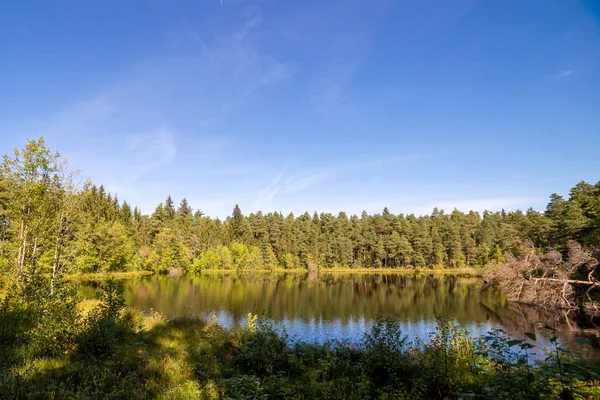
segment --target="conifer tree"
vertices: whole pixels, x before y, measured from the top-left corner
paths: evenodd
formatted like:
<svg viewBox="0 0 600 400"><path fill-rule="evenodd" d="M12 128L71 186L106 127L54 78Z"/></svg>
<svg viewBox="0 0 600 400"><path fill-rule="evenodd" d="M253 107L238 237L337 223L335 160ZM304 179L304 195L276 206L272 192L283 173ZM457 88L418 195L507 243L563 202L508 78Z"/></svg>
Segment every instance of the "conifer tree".
<svg viewBox="0 0 600 400"><path fill-rule="evenodd" d="M167 218L171 221L174 217L176 212L173 201L171 195L168 195L168 196L165 202L164 209L166 213Z"/></svg>

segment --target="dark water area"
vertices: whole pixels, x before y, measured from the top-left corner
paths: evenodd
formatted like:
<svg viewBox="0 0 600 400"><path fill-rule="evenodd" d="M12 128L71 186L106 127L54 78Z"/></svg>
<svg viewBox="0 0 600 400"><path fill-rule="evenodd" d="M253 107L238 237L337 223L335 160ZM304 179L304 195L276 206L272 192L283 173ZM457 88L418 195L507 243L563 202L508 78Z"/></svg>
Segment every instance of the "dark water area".
<svg viewBox="0 0 600 400"><path fill-rule="evenodd" d="M545 311L508 304L499 293L481 290L482 279L441 275L322 273L289 273L285 274L253 273L229 274L205 273L173 277L157 275L123 281L126 303L147 312L155 310L169 318L194 316L208 320L216 318L219 324L229 327L245 323L249 313L263 315L272 321L277 329L283 329L294 338L311 342L323 342L329 340L345 340L356 342L369 330L376 318L387 317L397 320L410 340L428 340L440 317L455 322L474 335L484 334L498 327L514 338L523 338L525 332L536 332L535 325L546 324L556 328L556 336L571 350L589 357L600 358L595 331L589 331L584 334L591 340L583 345L575 339L584 335L573 323ZM542 349L550 346L550 332L538 330L535 345ZM84 297L95 297L98 292L97 284L89 283L80 285L80 291ZM536 350L541 357L544 351Z"/></svg>

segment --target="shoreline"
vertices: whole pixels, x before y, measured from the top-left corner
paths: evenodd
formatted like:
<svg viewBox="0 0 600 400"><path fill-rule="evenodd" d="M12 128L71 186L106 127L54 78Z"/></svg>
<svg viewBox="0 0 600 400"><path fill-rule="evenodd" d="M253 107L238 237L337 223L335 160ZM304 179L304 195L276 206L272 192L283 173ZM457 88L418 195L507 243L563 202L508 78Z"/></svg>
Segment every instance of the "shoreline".
<svg viewBox="0 0 600 400"><path fill-rule="evenodd" d="M118 280L122 280L135 278L152 275L156 273L150 271L131 271L127 272L104 272L92 273L70 274L65 275L61 278L65 281L82 281L105 280L113 279Z"/></svg>
<svg viewBox="0 0 600 400"><path fill-rule="evenodd" d="M189 274L227 274L250 273L274 273L278 274L285 273L318 273L334 274L338 273L343 274L393 274L436 275L451 275L473 277L478 277L482 276L484 270L476 268L423 269L399 268L324 268L312 271L306 269L289 269L277 268L275 269L235 270L212 269L195 272L183 272L177 276ZM129 272L108 272L73 274L69 274L62 277L66 281L83 281L106 280L110 279L121 280L130 279L153 275L160 275L164 274L151 271L131 271Z"/></svg>

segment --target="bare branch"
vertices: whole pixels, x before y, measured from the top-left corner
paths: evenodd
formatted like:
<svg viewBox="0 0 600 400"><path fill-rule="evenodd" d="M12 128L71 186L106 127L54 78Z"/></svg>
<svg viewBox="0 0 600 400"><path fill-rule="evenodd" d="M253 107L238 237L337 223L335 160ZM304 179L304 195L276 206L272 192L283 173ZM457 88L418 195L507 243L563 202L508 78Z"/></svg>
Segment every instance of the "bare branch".
<svg viewBox="0 0 600 400"><path fill-rule="evenodd" d="M583 306L587 310L600 310L600 306L594 303L590 294L593 290L600 287L600 282L596 274L598 261L593 255L591 251L585 249L578 243L571 241L568 245L568 258L564 260L559 252L552 250L544 254L539 254L530 243L525 243L521 249L521 254L517 257L507 257L505 262L491 266L485 278L488 286L498 287L507 297L509 301L542 306L552 308L571 310Z"/></svg>

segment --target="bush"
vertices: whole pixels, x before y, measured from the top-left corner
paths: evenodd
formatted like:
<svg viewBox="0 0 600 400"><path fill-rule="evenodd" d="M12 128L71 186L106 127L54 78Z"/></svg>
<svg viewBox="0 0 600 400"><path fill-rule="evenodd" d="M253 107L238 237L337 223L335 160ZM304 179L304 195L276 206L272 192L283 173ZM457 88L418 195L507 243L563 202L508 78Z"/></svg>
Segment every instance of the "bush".
<svg viewBox="0 0 600 400"><path fill-rule="evenodd" d="M119 343L125 336L125 334L133 330L131 324L127 324L122 317L122 313L125 303L123 296L123 287L113 280L109 280L104 287L101 301L99 305L88 314L83 324L83 328L78 340L78 353L81 355L95 357L104 357L112 354Z"/></svg>
<svg viewBox="0 0 600 400"><path fill-rule="evenodd" d="M288 338L285 332L281 335L276 332L271 324L262 319L258 321L256 331L247 337L246 341L239 350L234 359L234 364L243 370L261 376L272 374L276 371L285 370L289 368L288 352L289 354Z"/></svg>
<svg viewBox="0 0 600 400"><path fill-rule="evenodd" d="M35 315L36 321L34 325L27 333L27 339L29 342L29 349L34 355L45 356L52 356L67 352L71 352L74 348L76 338L80 324L80 320L77 308L77 302L73 289L64 285L56 286L55 292L51 295L46 289L41 291L43 295L37 302L37 309Z"/></svg>
<svg viewBox="0 0 600 400"><path fill-rule="evenodd" d="M41 356L51 356L66 352L73 349L75 338L79 324L75 293L73 289L64 285L56 285L55 292L51 294L49 279L39 276L27 276L18 282L14 283L7 289L7 293L0 304L0 342L3 350L4 358L10 358L18 348L22 346L22 351L30 357Z"/></svg>
<svg viewBox="0 0 600 400"><path fill-rule="evenodd" d="M418 380L422 389L429 392L437 392L443 398L461 392L472 392L476 384L476 371L474 361L474 356L476 349L476 342L467 334L466 330L460 328L449 321L439 320L435 332L431 333L429 343L422 343L412 350L417 364L415 369L418 373Z"/></svg>
<svg viewBox="0 0 600 400"><path fill-rule="evenodd" d="M378 319L374 323L370 331L365 334L361 342L362 354L362 367L374 391L382 393L391 390L405 388L412 378L415 372L415 366L408 354L406 347L407 340L406 336L403 336L398 322L391 319Z"/></svg>

